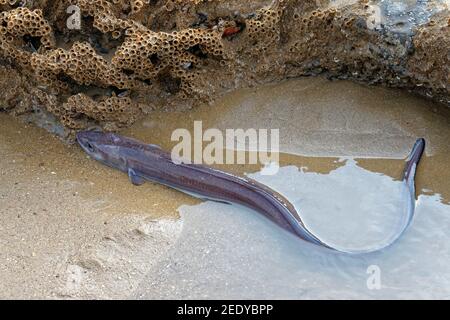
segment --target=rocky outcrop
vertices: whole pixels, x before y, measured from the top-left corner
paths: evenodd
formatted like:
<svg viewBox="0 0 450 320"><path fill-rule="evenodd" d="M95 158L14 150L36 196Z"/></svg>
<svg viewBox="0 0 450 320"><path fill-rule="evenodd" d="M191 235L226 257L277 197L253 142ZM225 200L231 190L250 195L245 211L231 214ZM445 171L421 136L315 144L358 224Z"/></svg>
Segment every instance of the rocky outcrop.
<svg viewBox="0 0 450 320"><path fill-rule="evenodd" d="M52 114L68 130L79 130L96 124L107 130L128 126L144 114L156 109L186 108L210 101L227 90L299 76L325 74L332 78L348 78L369 83L407 88L449 105L449 68L450 28L449 9L445 1L414 0L410 1L382 0L374 1L280 0L276 1L196 0L60 0L56 1L38 0L0 0L0 109L17 114L41 111Z"/></svg>

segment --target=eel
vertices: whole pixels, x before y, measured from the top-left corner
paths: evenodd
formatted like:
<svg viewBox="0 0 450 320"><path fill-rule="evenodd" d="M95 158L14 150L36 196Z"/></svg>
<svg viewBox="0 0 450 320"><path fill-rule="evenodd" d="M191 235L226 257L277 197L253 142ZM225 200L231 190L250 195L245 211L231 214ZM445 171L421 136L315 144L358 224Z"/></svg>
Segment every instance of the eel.
<svg viewBox="0 0 450 320"><path fill-rule="evenodd" d="M374 252L391 246L405 231L411 223L414 215L415 203L415 173L425 147L425 142L423 138L418 139L406 161L402 182L402 195L405 205L399 224L395 227L395 232L383 242L367 248L354 250L338 247L327 243L314 234L305 224L292 204L280 194L267 186L247 177L241 177L207 166L187 163L180 159L172 159L172 155L156 145L146 144L132 138L121 136L117 134L98 131L82 131L77 133L77 141L85 152L92 158L104 164L127 173L131 182L135 185L140 185L147 181L156 182L198 197L211 200L241 205L259 212L282 228L306 241L341 253L356 254Z"/></svg>

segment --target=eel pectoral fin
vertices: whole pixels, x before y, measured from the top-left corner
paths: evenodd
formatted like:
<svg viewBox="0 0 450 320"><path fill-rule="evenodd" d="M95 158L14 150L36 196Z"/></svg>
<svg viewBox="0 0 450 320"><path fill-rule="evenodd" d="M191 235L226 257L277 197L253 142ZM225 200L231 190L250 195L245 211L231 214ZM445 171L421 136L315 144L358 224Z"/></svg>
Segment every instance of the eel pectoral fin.
<svg viewBox="0 0 450 320"><path fill-rule="evenodd" d="M145 183L145 179L138 175L136 173L132 168L128 168L128 175L130 180L133 185L139 186Z"/></svg>

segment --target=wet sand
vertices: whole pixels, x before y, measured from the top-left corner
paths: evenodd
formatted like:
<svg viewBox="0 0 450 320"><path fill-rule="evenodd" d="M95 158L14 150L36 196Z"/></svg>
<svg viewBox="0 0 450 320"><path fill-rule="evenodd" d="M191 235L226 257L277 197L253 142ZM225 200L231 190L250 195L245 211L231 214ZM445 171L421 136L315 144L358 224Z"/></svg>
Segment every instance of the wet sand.
<svg viewBox="0 0 450 320"><path fill-rule="evenodd" d="M146 260L155 252L162 253L176 237L178 224L172 220L176 217L176 205L170 199L170 194L163 199L156 196L150 184L141 188L130 188L127 178L119 173L105 168L86 158L76 145L67 146L43 130L23 125L10 117L2 114L0 136L1 169L0 202L0 298L52 298L71 297L116 297L128 292L131 285L128 278L139 275L142 261L149 266L153 262ZM86 291L78 292L79 281L89 281L93 284ZM173 192L172 197L180 202L192 202L191 198ZM91 272L104 280L88 280ZM154 236L145 234L153 229ZM156 221L161 216L166 219Z"/></svg>
<svg viewBox="0 0 450 320"><path fill-rule="evenodd" d="M67 146L43 130L20 123L5 114L0 114L0 167L1 171L0 200L0 298L121 298L130 296L148 273L157 273L158 264L175 244L184 227L177 210L180 206L200 204L199 200L162 186L148 183L139 188L131 185L125 175L88 159L76 145ZM169 141L173 130L179 128L191 129L194 120L203 120L203 128L280 128L281 166L295 165L310 172L327 173L343 165L339 160L343 157L353 157L362 168L399 179L405 158L417 136L424 136L428 143L426 156L418 172L417 194L439 194L443 203L450 203L450 168L448 164L450 130L448 112L430 102L401 91L363 86L346 81L330 82L319 77L286 81L279 84L229 93L211 106L200 106L191 112L156 112L123 133L150 143L156 143L168 149L176 143ZM236 165L223 168L239 174L257 172L261 166L244 166Z"/></svg>

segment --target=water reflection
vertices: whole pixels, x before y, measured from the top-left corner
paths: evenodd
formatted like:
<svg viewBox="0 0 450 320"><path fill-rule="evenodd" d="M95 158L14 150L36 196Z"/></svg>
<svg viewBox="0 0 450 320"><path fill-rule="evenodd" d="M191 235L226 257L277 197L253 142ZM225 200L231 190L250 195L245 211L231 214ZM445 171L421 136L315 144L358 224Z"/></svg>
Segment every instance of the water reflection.
<svg viewBox="0 0 450 320"><path fill-rule="evenodd" d="M295 206L307 226L321 239L327 243L353 250L368 248L385 241L397 231L396 227L401 224L405 209L405 202L409 199L404 189L404 184L400 181L394 181L391 177L381 174L368 171L359 167L354 159L346 159L344 165L326 174L304 171L292 166L283 168L277 176L266 176L259 174L250 175L251 177L271 186L288 197Z"/></svg>
<svg viewBox="0 0 450 320"><path fill-rule="evenodd" d="M150 298L407 298L448 298L450 294L450 236L448 232L450 226L449 149L449 118L447 112L432 103L400 91L356 85L345 81L331 82L318 78L287 81L274 85L234 92L217 101L213 107L203 106L188 114L154 113L147 124L138 125L126 132L145 141L157 141L167 148L171 147L170 134L174 129L188 127L195 120L203 119L205 128L280 128L280 168L277 176L260 176L260 167L230 166L219 168L238 174L246 173L277 190L293 202L312 229L324 239L346 247L371 245L389 236L401 215L401 193L399 189L404 160L416 138L423 137L428 141L426 153L421 161L416 180L418 198L415 218L411 226L395 245L381 252L358 256L341 255L313 245L286 233L253 211L240 207L209 202L179 208L184 226L180 239L168 254L141 284L135 296ZM379 266L381 273L381 290L369 290L366 283L368 277L367 270L370 265Z"/></svg>
<svg viewBox="0 0 450 320"><path fill-rule="evenodd" d="M446 298L450 293L450 269L447 263L450 258L450 206L443 204L438 195L421 195L418 200L417 215L408 231L395 245L381 252L357 256L337 254L294 237L251 210L240 207L210 202L180 208L184 229L178 242L158 268L157 272L144 281L137 293L137 297L154 298L159 297L170 298L355 298ZM400 182L388 176L361 168L354 159L341 159L345 164L326 174L311 172L292 166L283 167L276 176L263 176L257 173L250 176L276 189L293 202L312 229L323 238L340 245L350 247L370 245L388 236L399 217L399 208L401 204ZM367 268L372 265L379 267L381 272L381 290L370 290L367 286Z"/></svg>

